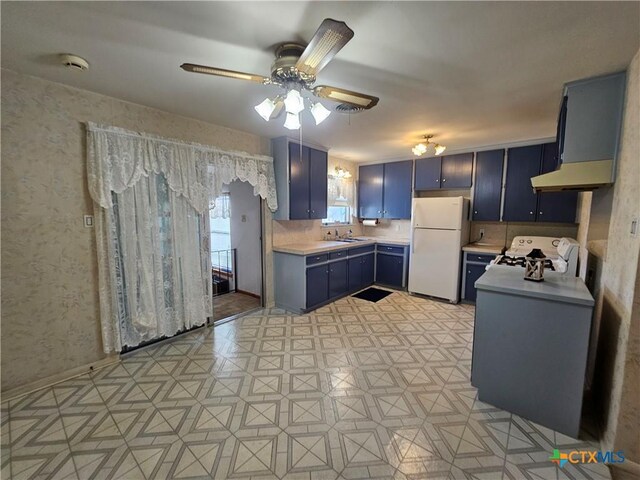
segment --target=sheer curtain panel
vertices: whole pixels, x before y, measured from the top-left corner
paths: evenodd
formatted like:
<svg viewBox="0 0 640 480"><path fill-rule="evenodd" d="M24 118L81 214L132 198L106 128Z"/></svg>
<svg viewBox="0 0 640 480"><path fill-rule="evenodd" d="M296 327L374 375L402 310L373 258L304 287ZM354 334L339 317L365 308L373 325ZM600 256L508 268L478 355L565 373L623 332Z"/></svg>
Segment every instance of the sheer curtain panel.
<svg viewBox="0 0 640 480"><path fill-rule="evenodd" d="M95 226L97 243L102 336L104 353L118 352L153 339L169 336L204 323L212 309L209 218L208 212L211 201L221 195L222 185L237 179L249 182L272 210L277 209L273 163L270 157L223 151L213 147L183 142L89 123L87 127L87 164L89 191L95 203Z"/></svg>

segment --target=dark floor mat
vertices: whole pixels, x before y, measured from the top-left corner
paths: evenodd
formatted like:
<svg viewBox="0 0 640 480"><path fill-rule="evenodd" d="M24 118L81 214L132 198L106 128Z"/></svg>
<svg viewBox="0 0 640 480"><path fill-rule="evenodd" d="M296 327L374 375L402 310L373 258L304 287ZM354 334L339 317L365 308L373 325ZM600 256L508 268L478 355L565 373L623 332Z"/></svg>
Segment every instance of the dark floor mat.
<svg viewBox="0 0 640 480"><path fill-rule="evenodd" d="M355 294L351 296L353 297L373 302L377 302L383 299L389 295L394 292L392 292L372 287Z"/></svg>

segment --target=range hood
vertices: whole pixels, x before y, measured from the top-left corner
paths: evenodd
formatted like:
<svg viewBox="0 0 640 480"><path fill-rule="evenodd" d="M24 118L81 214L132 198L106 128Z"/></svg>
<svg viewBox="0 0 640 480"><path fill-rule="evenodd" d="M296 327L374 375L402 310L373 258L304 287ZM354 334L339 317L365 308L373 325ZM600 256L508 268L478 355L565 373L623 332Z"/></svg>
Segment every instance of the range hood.
<svg viewBox="0 0 640 480"><path fill-rule="evenodd" d="M625 71L613 74L566 83L557 126L558 168L554 171L531 177L531 184L536 191L591 190L614 183L619 146L626 79Z"/></svg>
<svg viewBox="0 0 640 480"><path fill-rule="evenodd" d="M532 186L537 192L571 190L590 190L604 186L609 185L613 183L613 172L614 164L613 160L600 160L596 161L590 161L567 163L563 163L558 170L531 178Z"/></svg>

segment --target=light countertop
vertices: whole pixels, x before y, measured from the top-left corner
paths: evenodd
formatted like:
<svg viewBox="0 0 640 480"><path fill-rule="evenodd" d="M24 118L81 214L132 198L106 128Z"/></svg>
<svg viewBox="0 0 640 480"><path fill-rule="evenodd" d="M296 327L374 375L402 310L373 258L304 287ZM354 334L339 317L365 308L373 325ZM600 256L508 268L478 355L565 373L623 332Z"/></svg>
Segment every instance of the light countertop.
<svg viewBox="0 0 640 480"><path fill-rule="evenodd" d="M544 281L536 282L524 280L524 268L506 267L504 268L490 268L476 281L475 286L479 291L490 291L543 299L587 306L594 306L594 300L586 286L580 278L553 272L544 273Z"/></svg>
<svg viewBox="0 0 640 480"><path fill-rule="evenodd" d="M369 237L354 237L361 240L356 242L324 241L310 241L291 244L287 244L273 247L274 252L286 253L298 255L311 255L345 249L373 245L377 243L384 244L405 246L409 245L409 239L397 239Z"/></svg>
<svg viewBox="0 0 640 480"><path fill-rule="evenodd" d="M497 255L502 253L504 249L504 245L483 243L471 243L462 247L462 250L466 252L481 253L492 254Z"/></svg>

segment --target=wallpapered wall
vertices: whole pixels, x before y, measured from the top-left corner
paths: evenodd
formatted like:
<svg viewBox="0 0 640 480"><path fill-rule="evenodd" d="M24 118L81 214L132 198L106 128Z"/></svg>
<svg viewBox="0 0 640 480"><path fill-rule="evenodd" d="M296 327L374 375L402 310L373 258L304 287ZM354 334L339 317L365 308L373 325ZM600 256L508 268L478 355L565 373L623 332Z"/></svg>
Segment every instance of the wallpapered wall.
<svg viewBox="0 0 640 480"><path fill-rule="evenodd" d="M640 291L637 275L640 257L640 238L630 236L631 223L640 213L640 50L628 68L623 125L615 185L610 188L597 190L590 194L581 194L580 203L581 219L577 238L588 247L589 253L602 258L603 265L596 290L595 326L599 323L600 327L593 388L601 410L604 431L602 441L604 449L625 450L625 458L640 464L640 438L637 431L640 414L640 397L639 382L634 376L640 366L640 350L639 327L631 328L634 309L637 320Z"/></svg>
<svg viewBox="0 0 640 480"><path fill-rule="evenodd" d="M618 168L614 190L608 238L608 246L602 275L603 307L601 326L605 350L605 367L601 372L611 375L611 389L609 393L608 412L604 441L605 445L625 450L626 458L640 464L640 437L637 430L640 411L638 383L625 381L625 364L640 364L640 347L637 328L630 329L634 299L639 293L636 288L637 265L640 258L640 236L631 237L630 232L632 220L640 215L640 50L635 56L628 70L624 119ZM636 336L630 338L630 332Z"/></svg>
<svg viewBox="0 0 640 480"><path fill-rule="evenodd" d="M83 226L83 215L93 213L93 205L86 186L84 122L91 121L229 149L261 154L269 154L269 142L264 138L36 78L2 70L2 287L2 386L3 391L89 364L103 358L99 324L95 243L94 230ZM267 236L265 243L270 247L271 239Z"/></svg>

